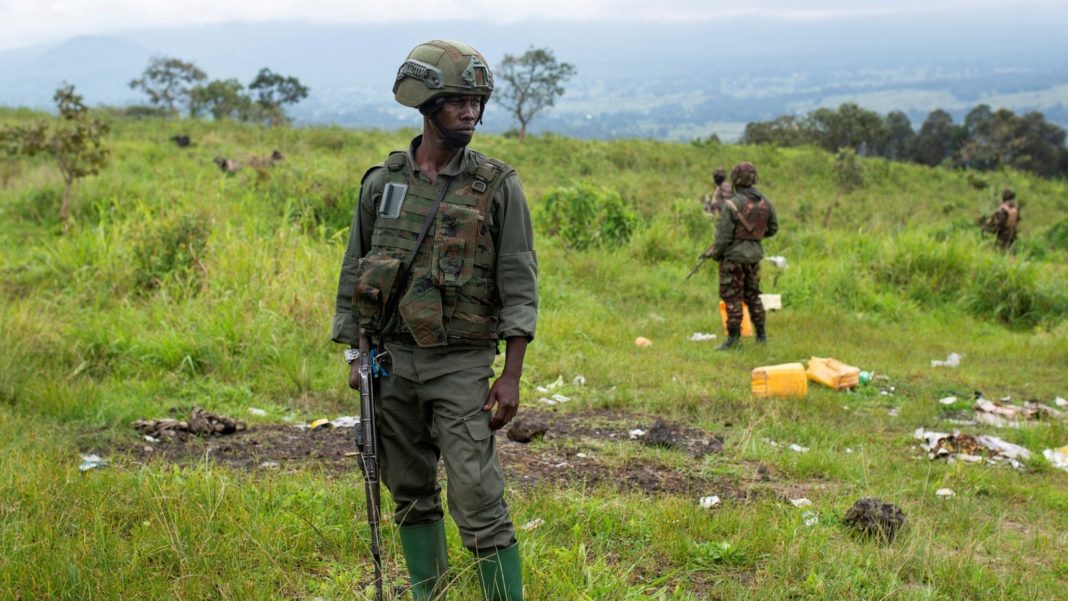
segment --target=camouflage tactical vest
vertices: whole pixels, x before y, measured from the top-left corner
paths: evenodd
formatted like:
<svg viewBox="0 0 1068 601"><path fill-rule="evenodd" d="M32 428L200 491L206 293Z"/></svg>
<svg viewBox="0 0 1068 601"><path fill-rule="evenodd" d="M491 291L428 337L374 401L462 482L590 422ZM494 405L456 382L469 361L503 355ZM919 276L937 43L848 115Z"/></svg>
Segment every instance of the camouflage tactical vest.
<svg viewBox="0 0 1068 601"><path fill-rule="evenodd" d="M1000 211L1004 211L1006 216L1004 221L1001 227L1005 229L1013 229L1017 226L1019 215L1018 207L1014 204L1005 201L999 208Z"/></svg>
<svg viewBox="0 0 1068 601"><path fill-rule="evenodd" d="M735 227L734 240L747 240L760 241L764 238L768 228L768 222L770 215L770 205L763 197L757 202L744 195L736 195L733 199L728 200L725 204L737 218L738 222ZM738 196L744 198L740 209L738 205Z"/></svg>
<svg viewBox="0 0 1068 601"><path fill-rule="evenodd" d="M390 218L378 215L373 229L371 250L359 262L352 306L363 328L372 335L393 334L410 334L420 347L434 347L462 341L496 341L499 316L495 273L496 253L490 233L492 215L490 204L492 197L506 177L515 171L506 164L474 153L471 169L452 178L435 218L415 257L405 290L396 290L401 270L415 247L418 236L444 181L440 176L436 187L413 177L404 152L393 152L386 161L387 181L409 186L398 217ZM393 295L398 295L394 315L385 315Z"/></svg>

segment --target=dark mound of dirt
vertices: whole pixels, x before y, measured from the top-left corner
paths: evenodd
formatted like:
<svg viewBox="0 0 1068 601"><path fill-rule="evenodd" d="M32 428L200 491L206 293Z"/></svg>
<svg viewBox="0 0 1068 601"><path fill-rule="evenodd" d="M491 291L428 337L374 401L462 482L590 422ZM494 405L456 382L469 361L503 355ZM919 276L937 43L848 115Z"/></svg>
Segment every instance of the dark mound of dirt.
<svg viewBox="0 0 1068 601"><path fill-rule="evenodd" d="M854 505L846 512L843 522L848 526L863 535L877 538L888 542L893 540L906 521L906 515L898 506L883 501L877 498L865 497L856 501Z"/></svg>

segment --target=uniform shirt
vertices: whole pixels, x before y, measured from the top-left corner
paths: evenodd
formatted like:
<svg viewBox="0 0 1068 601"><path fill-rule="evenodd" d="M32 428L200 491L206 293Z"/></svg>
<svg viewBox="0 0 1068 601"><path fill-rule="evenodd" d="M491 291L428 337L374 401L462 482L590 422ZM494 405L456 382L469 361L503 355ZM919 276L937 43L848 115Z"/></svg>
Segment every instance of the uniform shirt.
<svg viewBox="0 0 1068 601"><path fill-rule="evenodd" d="M728 208L724 207L717 225L715 240L711 257L717 261L728 261L736 263L757 263L763 259L764 254L761 242L753 240L734 240L734 234L739 221L734 212ZM767 229L764 238L774 237L778 229L776 212L770 201L765 198L768 202L769 210ZM734 194L734 201L739 208L746 200L746 196L756 199L763 196L754 188L746 188L738 191Z"/></svg>
<svg viewBox="0 0 1068 601"><path fill-rule="evenodd" d="M497 334L502 340L517 335L533 340L537 318L537 259L533 244L533 230L524 192L517 176L513 173L505 178L491 199L492 222L490 232L496 251L496 275L500 313ZM370 251L378 203L388 177L387 170L380 166L372 169L364 179L340 273L332 331L332 341L352 345L358 345L358 327L352 313L352 295L359 259ZM386 346L393 355L393 371L406 378L422 381L461 369L492 365L496 346L473 343L453 344L444 347L422 348L400 340L390 341L387 337ZM466 147L459 151L439 173L437 184L442 185L442 176L459 176L451 184L457 190L480 154ZM414 177L429 183L429 179L422 173L414 159L414 152L422 139L419 135L410 144L407 154L408 168Z"/></svg>

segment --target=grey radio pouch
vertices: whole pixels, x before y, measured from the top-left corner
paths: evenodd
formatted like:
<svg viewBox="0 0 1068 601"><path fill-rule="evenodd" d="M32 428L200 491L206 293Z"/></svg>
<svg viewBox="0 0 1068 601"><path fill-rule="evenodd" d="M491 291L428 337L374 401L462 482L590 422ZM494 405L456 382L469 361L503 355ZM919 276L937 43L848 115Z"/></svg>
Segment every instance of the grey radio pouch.
<svg viewBox="0 0 1068 601"><path fill-rule="evenodd" d="M406 183L398 183L390 182L385 184L378 213L380 217L395 219L399 217L401 211L408 187Z"/></svg>

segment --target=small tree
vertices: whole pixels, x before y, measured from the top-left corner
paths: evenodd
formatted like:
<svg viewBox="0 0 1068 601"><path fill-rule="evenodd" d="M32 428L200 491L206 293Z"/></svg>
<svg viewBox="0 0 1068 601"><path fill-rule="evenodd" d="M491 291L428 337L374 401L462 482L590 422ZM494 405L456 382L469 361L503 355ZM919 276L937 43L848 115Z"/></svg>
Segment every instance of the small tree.
<svg viewBox="0 0 1068 601"><path fill-rule="evenodd" d="M576 73L574 66L568 63L559 63L550 49L532 47L519 57L505 54L498 71L499 77L507 84L498 95L501 103L516 119L520 124L519 139L524 140L529 122L544 108L553 106L556 98L564 94L566 89L561 85Z"/></svg>
<svg viewBox="0 0 1068 601"><path fill-rule="evenodd" d="M96 174L107 164L110 151L104 145L104 139L110 130L107 123L91 116L80 95L74 93L74 85L66 84L55 91L54 99L58 107L59 117L51 130L46 123L36 123L25 126L5 128L0 134L3 148L7 154L27 156L33 156L39 153L47 153L55 159L65 182L65 186L59 217L65 223L68 219L72 188L77 179Z"/></svg>
<svg viewBox="0 0 1068 601"><path fill-rule="evenodd" d="M864 185L864 167L859 158L855 150L851 147L843 147L838 149L833 170L836 182L840 190L844 193L850 192Z"/></svg>
<svg viewBox="0 0 1068 601"><path fill-rule="evenodd" d="M151 103L167 110L173 116L179 116L178 105L189 103L194 86L207 78L206 74L193 63L170 57L157 56L152 58L140 78L132 80L128 85L133 89L141 89L148 95Z"/></svg>
<svg viewBox="0 0 1068 601"><path fill-rule="evenodd" d="M296 77L277 74L265 67L258 74L249 86L249 90L254 90L257 94L256 103L263 113L262 117L272 125L278 125L286 122L287 118L284 112L283 105L297 103L308 96L309 89L300 82Z"/></svg>
<svg viewBox="0 0 1068 601"><path fill-rule="evenodd" d="M225 80L214 80L203 86L197 86L191 90L190 103L190 114L196 116L205 111L211 114L215 120L232 119L246 121L252 114L252 99L245 93L245 87L237 80L232 78Z"/></svg>

